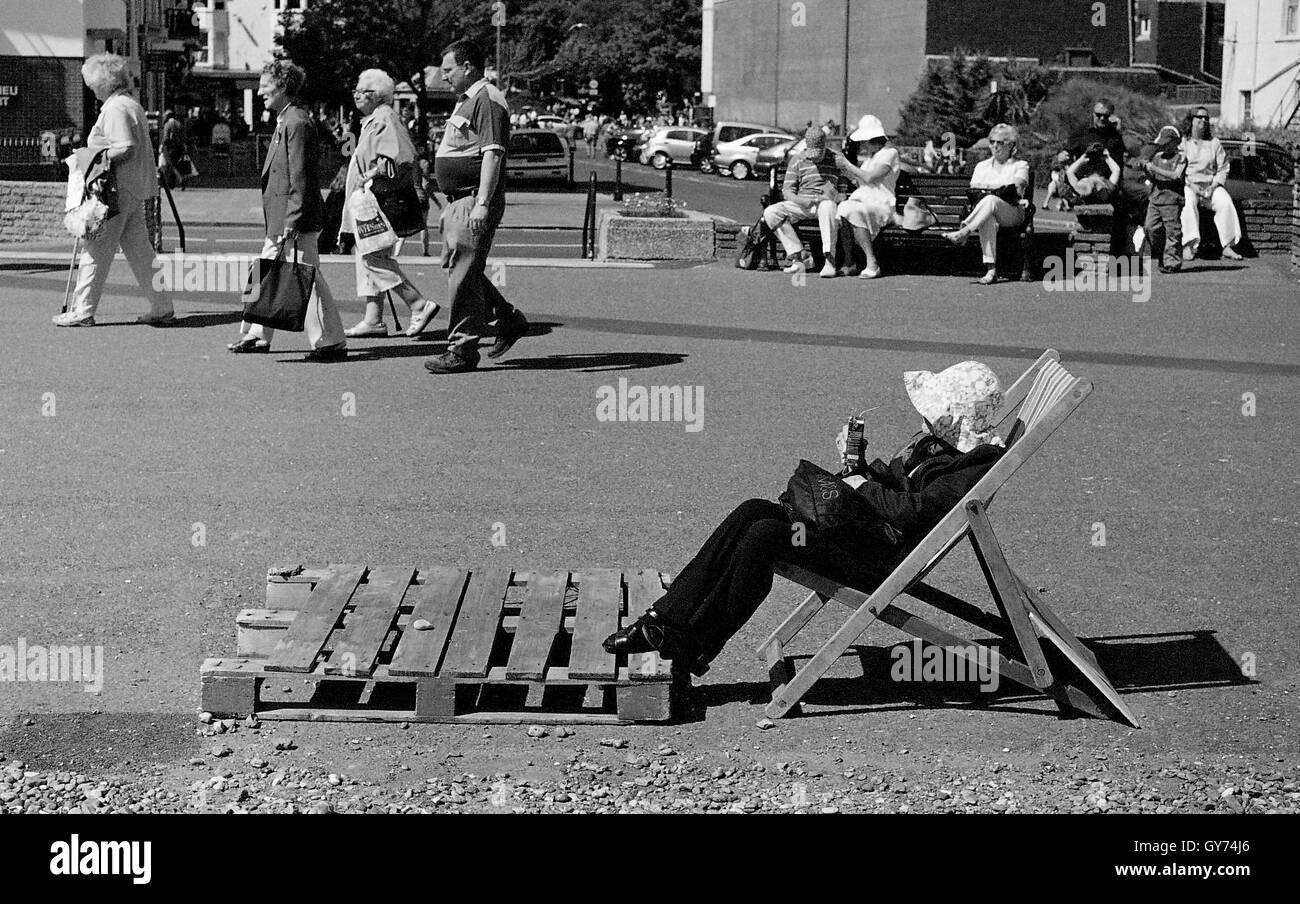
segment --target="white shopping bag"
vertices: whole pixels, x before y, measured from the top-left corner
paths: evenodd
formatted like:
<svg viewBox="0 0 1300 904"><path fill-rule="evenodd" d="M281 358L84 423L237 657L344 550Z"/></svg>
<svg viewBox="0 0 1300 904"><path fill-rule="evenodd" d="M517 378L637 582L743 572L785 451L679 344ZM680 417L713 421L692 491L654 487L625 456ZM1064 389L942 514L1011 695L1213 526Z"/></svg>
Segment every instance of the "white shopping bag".
<svg viewBox="0 0 1300 904"><path fill-rule="evenodd" d="M357 249L363 254L381 251L397 243L398 237L379 207L377 200L367 186L363 185L350 196L348 202L348 210Z"/></svg>

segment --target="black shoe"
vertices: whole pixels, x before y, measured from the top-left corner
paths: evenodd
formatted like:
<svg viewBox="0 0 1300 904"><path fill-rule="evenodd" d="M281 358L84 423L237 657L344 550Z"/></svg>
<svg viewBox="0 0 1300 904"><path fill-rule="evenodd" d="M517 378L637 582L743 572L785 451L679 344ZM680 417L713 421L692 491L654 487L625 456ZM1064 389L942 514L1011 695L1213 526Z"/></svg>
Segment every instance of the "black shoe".
<svg viewBox="0 0 1300 904"><path fill-rule="evenodd" d="M699 645L687 631L659 617L651 609L635 622L608 636L602 643L603 648L610 654L634 655L656 651L666 659L688 663L695 663L699 656Z"/></svg>
<svg viewBox="0 0 1300 904"><path fill-rule="evenodd" d="M270 344L263 339L257 338L245 338L227 345L228 351L238 354L259 353L269 353L270 349Z"/></svg>
<svg viewBox="0 0 1300 904"><path fill-rule="evenodd" d="M304 360L317 363L336 362L346 359L347 355L347 349L345 344L338 344L315 349L308 353Z"/></svg>
<svg viewBox="0 0 1300 904"><path fill-rule="evenodd" d="M530 324L522 313L515 311L508 323L504 324L498 328L496 340L486 355L491 359L496 359L505 354L518 340L526 335Z"/></svg>
<svg viewBox="0 0 1300 904"><path fill-rule="evenodd" d="M425 369L434 374L452 374L470 372L477 369L479 362L479 358L476 352L472 357L459 354L454 351L450 351L424 362Z"/></svg>

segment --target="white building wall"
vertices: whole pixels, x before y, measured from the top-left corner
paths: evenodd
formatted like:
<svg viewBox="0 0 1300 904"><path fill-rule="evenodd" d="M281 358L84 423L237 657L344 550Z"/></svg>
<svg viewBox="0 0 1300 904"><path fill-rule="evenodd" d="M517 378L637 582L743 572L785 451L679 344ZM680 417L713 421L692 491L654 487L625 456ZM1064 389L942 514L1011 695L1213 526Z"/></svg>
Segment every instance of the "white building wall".
<svg viewBox="0 0 1300 904"><path fill-rule="evenodd" d="M1296 12L1294 30L1286 33L1287 0L1226 0L1221 122L1235 126L1245 125L1244 92L1252 92L1252 121L1258 127L1286 125L1300 100L1300 9Z"/></svg>

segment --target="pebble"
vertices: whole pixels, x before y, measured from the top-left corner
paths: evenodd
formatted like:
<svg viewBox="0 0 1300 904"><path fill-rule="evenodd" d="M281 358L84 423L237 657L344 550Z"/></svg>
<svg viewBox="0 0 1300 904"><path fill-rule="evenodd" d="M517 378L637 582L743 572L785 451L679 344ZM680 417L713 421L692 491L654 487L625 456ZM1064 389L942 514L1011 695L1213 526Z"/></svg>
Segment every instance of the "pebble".
<svg viewBox="0 0 1300 904"><path fill-rule="evenodd" d="M213 757L222 758L228 756L234 752L232 748L226 745L215 745L211 748L210 752Z"/></svg>
<svg viewBox="0 0 1300 904"><path fill-rule="evenodd" d="M775 723L771 720L767 718L764 718L757 721L756 726L761 730L765 731L775 727Z"/></svg>
<svg viewBox="0 0 1300 904"><path fill-rule="evenodd" d="M204 711L199 714L198 719L200 723L207 724L211 724L214 718L211 712Z"/></svg>
<svg viewBox="0 0 1300 904"><path fill-rule="evenodd" d="M527 734L529 738L539 739L547 737L548 733L547 729L545 727L538 725L532 725L527 730Z"/></svg>
<svg viewBox="0 0 1300 904"><path fill-rule="evenodd" d="M425 619L421 618L414 620L411 624L411 629L418 631L425 631L429 630L433 627L432 623Z"/></svg>
<svg viewBox="0 0 1300 904"><path fill-rule="evenodd" d="M278 737L273 740L274 749L278 751L289 751L297 748L292 738L283 737Z"/></svg>
<svg viewBox="0 0 1300 904"><path fill-rule="evenodd" d="M618 749L626 749L629 743L624 739L616 739L606 738L599 741L600 746Z"/></svg>

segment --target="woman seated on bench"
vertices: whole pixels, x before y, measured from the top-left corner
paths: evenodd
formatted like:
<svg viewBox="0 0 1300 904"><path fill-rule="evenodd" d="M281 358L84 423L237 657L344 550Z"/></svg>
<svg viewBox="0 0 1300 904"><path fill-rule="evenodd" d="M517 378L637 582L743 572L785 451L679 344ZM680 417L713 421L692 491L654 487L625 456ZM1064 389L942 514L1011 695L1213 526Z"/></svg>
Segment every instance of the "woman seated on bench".
<svg viewBox="0 0 1300 904"><path fill-rule="evenodd" d="M1002 395L997 375L984 364L967 360L937 374L925 371L904 373L904 385L914 408L923 416L924 428L890 463L879 459L855 469L844 481L861 495L870 514L827 530L796 520L782 504L756 498L742 503L721 523L656 604L635 622L604 639L603 646L611 654L637 654L655 650L681 668L701 676L726 643L746 623L771 591L774 565L782 560L864 589L872 589L961 500L1003 453L1002 440L992 433ZM840 455L845 456L847 426L836 439Z"/></svg>
<svg viewBox="0 0 1300 904"><path fill-rule="evenodd" d="M978 233L986 272L979 282L987 285L997 281L996 258L998 228L1019 228L1024 222L1028 205L1032 203L1028 163L1013 157L1018 140L1018 132L1011 126L1001 122L990 131L988 138L992 156L976 165L971 180L971 191L984 193L958 229L944 234L945 238L960 246L973 233Z"/></svg>

